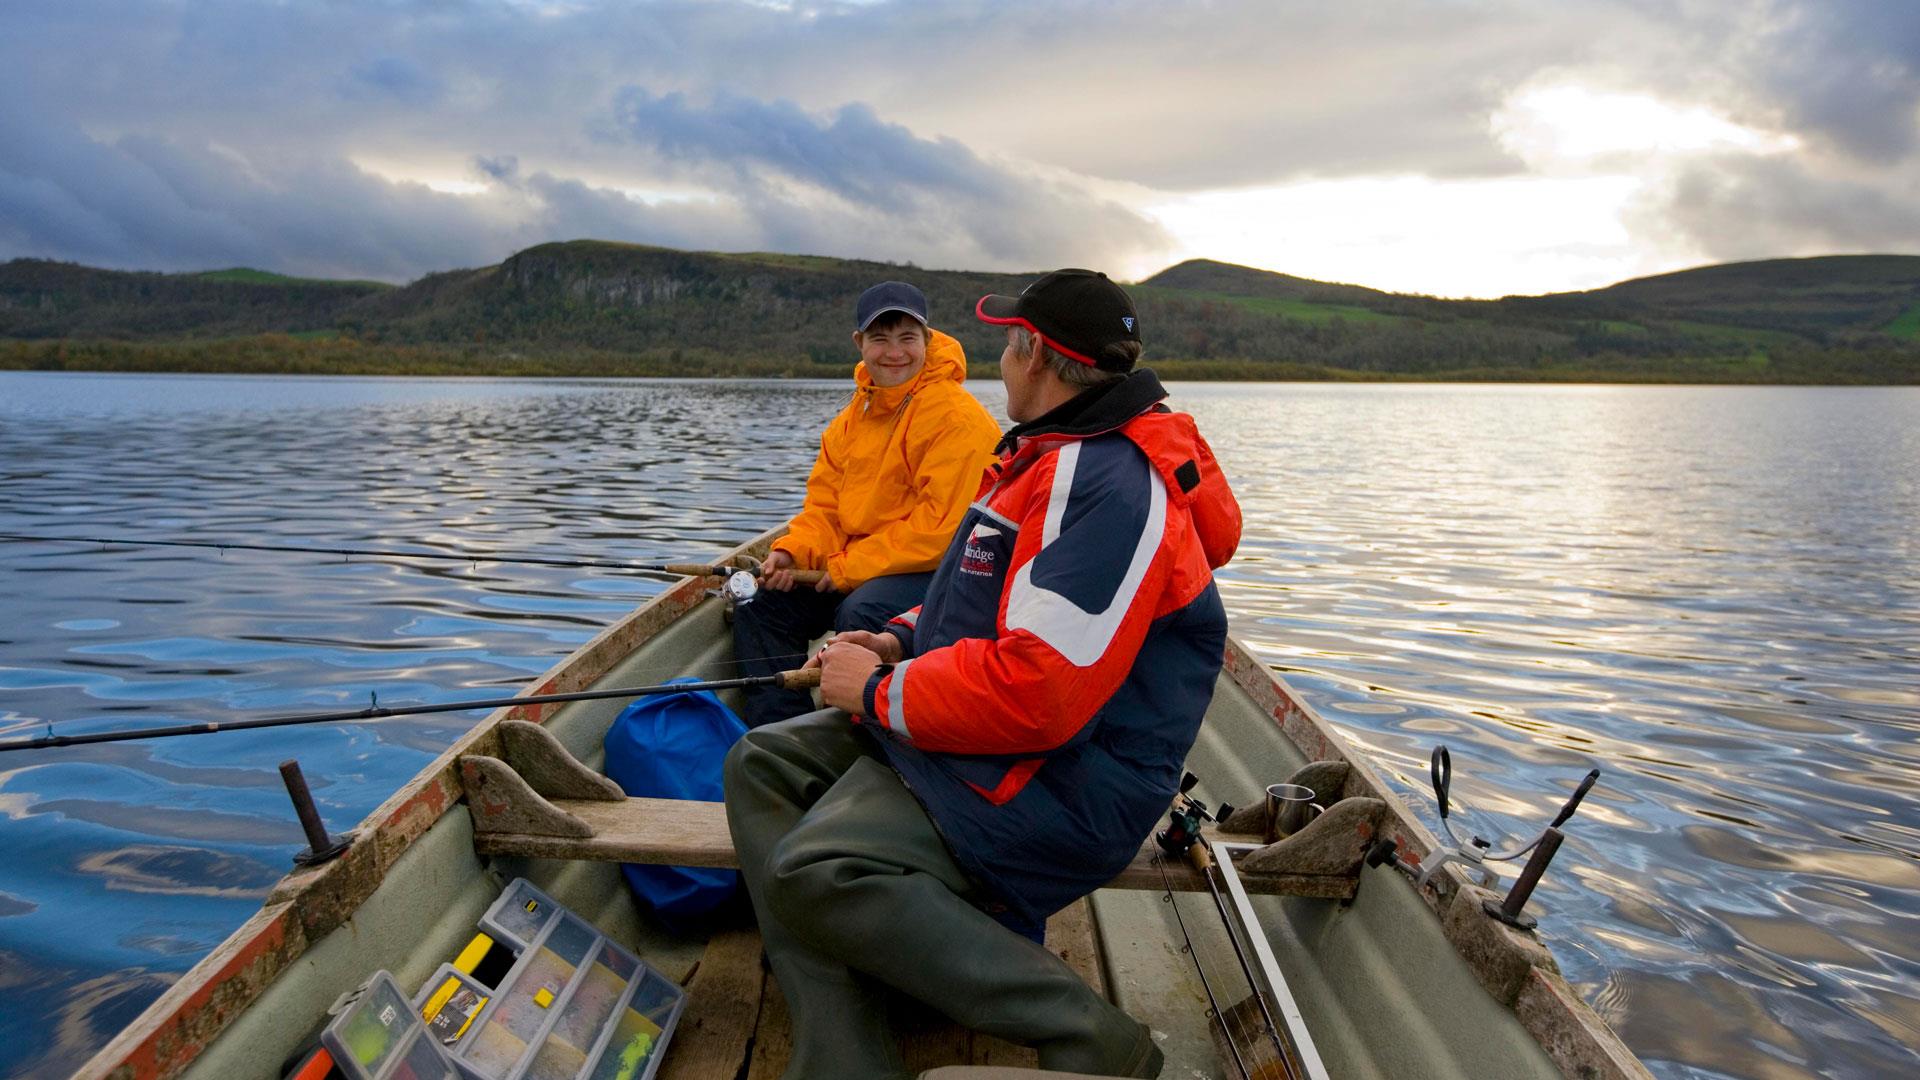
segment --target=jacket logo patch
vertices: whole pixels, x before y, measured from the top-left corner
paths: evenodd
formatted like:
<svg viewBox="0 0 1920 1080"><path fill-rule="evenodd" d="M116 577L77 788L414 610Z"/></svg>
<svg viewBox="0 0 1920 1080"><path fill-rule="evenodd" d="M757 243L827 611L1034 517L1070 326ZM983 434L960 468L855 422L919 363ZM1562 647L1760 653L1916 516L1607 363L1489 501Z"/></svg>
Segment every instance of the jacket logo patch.
<svg viewBox="0 0 1920 1080"><path fill-rule="evenodd" d="M993 577L997 563L997 552L980 545L980 541L989 537L1000 536L1000 529L984 524L976 524L970 533L963 551L959 567L959 572L976 576Z"/></svg>

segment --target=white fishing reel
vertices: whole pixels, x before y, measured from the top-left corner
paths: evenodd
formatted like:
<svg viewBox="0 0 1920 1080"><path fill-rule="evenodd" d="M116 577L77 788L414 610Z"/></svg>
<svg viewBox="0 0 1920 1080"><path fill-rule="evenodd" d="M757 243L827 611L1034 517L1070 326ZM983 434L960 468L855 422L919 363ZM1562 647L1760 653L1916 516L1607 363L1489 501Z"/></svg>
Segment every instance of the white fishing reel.
<svg viewBox="0 0 1920 1080"><path fill-rule="evenodd" d="M721 589L722 595L735 606L752 602L759 592L759 579L752 570L736 570L725 579Z"/></svg>

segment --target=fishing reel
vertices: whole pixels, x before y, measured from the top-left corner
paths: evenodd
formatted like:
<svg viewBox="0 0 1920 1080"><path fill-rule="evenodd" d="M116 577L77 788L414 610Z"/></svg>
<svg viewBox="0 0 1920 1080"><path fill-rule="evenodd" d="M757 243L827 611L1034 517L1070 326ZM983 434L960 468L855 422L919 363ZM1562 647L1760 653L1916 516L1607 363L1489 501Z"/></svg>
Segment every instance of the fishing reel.
<svg viewBox="0 0 1920 1080"><path fill-rule="evenodd" d="M1224 803L1215 811L1209 811L1204 803L1191 797L1190 792L1197 784L1199 779L1193 772L1187 772L1183 776L1179 791L1170 810L1167 827L1155 834L1155 841L1167 853L1176 857L1186 857L1201 838L1202 822L1220 822L1230 817L1235 807Z"/></svg>
<svg viewBox="0 0 1920 1080"><path fill-rule="evenodd" d="M747 559L750 565L734 569L726 575L719 589L710 590L709 594L726 600L729 610L754 601L761 589L761 579L764 569L759 560ZM798 583L811 585L825 576L822 570L795 570L795 579ZM716 574L723 568L714 567L708 572Z"/></svg>
<svg viewBox="0 0 1920 1080"><path fill-rule="evenodd" d="M719 592L734 607L752 602L759 593L759 580L757 574L753 571L743 569L735 571L726 577Z"/></svg>

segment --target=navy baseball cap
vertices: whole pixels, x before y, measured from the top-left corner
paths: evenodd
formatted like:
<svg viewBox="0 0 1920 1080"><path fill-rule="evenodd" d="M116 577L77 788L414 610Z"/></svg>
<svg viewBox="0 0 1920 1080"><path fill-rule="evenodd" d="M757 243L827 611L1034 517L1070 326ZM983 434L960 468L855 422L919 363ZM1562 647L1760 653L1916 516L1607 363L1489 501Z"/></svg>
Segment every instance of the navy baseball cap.
<svg viewBox="0 0 1920 1080"><path fill-rule="evenodd" d="M1135 359L1126 352L1108 350L1121 342L1141 343L1137 314L1129 296L1103 273L1082 269L1062 269L1046 274L1030 284L1017 296L987 295L978 302L975 315L982 321L999 325L1019 325L1040 336L1049 346L1072 359L1106 371L1129 372Z"/></svg>
<svg viewBox="0 0 1920 1080"><path fill-rule="evenodd" d="M856 311L856 330L863 332L881 315L897 311L910 315L924 326L928 323L927 304L925 297L919 289L907 283L890 281L868 288L859 298Z"/></svg>

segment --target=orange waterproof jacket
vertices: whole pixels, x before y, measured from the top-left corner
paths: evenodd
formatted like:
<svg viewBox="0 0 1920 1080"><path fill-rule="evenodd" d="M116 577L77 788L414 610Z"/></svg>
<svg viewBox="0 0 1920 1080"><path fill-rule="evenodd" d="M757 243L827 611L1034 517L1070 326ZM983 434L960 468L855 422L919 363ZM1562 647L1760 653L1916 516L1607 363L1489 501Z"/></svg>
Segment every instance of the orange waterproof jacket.
<svg viewBox="0 0 1920 1080"><path fill-rule="evenodd" d="M788 534L772 545L789 553L799 568L826 570L842 593L879 576L930 571L938 564L986 466L993 462L1000 431L992 417L963 387L966 369L964 351L953 337L931 330L926 363L915 379L896 387L875 387L863 362L856 367L853 399L824 429L802 512L790 522Z"/></svg>

